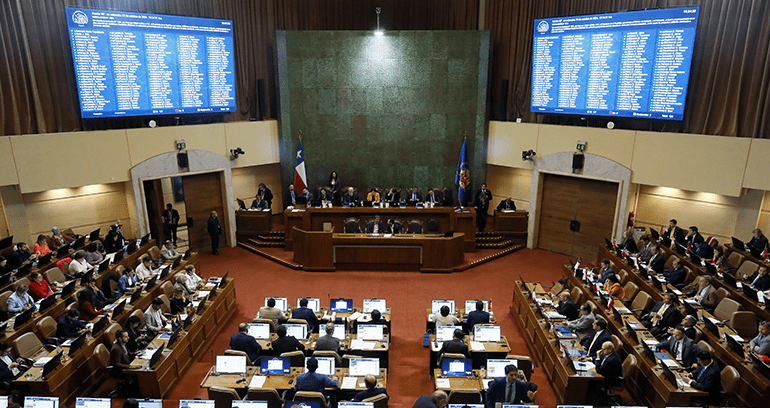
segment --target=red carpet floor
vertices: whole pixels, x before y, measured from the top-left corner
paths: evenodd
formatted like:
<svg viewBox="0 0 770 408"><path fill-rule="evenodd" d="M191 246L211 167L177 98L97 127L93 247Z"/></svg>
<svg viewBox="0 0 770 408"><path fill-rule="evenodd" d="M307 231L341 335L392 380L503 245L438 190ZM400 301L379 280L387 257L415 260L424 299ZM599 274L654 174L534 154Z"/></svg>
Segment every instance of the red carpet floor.
<svg viewBox="0 0 770 408"><path fill-rule="evenodd" d="M514 281L521 275L526 280L550 284L561 277L565 256L539 250L523 250L463 272L448 274L422 274L418 272L371 272L342 271L327 273L311 273L287 268L240 248L224 248L220 256L202 254L199 269L204 277L220 276L227 272L235 280L238 309L199 361L195 362L167 399L173 400L199 398L207 398L206 390L198 386L218 355L228 348L229 336L236 332L239 322L251 321L267 296L289 297L294 303L297 297L316 297L322 299L322 306L328 306L329 297L351 297L358 308L364 298L385 298L392 313L392 343L387 387L392 407L410 407L420 394L431 394L435 385L428 376L429 350L422 347L426 313L432 299L444 298L453 299L460 303L467 299L492 299L495 316L511 346L513 354L531 355L510 314ZM552 407L556 405L554 394L541 370L536 366L532 380L540 386L535 401L542 407Z"/></svg>

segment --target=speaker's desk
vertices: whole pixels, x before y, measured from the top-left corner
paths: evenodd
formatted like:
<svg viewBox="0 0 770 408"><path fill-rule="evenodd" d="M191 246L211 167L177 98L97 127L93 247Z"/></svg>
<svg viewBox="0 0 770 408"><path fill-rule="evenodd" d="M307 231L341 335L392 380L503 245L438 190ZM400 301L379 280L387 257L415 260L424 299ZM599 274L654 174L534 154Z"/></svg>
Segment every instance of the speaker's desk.
<svg viewBox="0 0 770 408"><path fill-rule="evenodd" d="M360 207L346 208L342 207L322 208L309 207L302 209L287 209L284 213L285 239L285 248L290 251L294 250L295 238L293 231L294 227L306 231L325 231L344 232L344 221L349 218L358 218L362 230L365 230L366 223L377 215L381 217L383 224L387 225L388 219L401 220L405 231L409 222L413 220L422 221L423 229L427 228L428 220L435 219L438 223L438 232L453 231L464 234L463 249L467 252L475 252L475 233L476 229L475 212L472 208L465 208L461 211L450 207L421 208L413 207Z"/></svg>
<svg viewBox="0 0 770 408"><path fill-rule="evenodd" d="M295 241L294 262L301 264L305 271L333 271L337 269L358 270L364 269L383 270L408 270L426 272L450 272L465 262L463 247L465 234L457 233L451 237L437 236L439 234L407 234L397 235L383 234L379 235L365 234L334 234L330 232L303 231L295 227L293 233Z"/></svg>

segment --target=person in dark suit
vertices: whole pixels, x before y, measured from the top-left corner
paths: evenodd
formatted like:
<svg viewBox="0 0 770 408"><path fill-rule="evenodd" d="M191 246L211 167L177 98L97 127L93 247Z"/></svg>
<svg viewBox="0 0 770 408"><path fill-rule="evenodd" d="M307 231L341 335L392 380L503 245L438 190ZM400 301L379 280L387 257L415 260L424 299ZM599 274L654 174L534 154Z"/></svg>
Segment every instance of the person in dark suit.
<svg viewBox="0 0 770 408"><path fill-rule="evenodd" d="M597 318L593 324L594 334L583 338L580 343L587 351L588 356L592 358L596 357L597 353L601 348L603 343L607 341L611 341L611 334L606 330L607 326L607 321L602 318Z"/></svg>
<svg viewBox="0 0 770 408"><path fill-rule="evenodd" d="M698 365L701 366L689 375L691 379L690 386L696 389L703 391L708 392L709 396L706 402L710 405L718 405L720 401L721 381L721 375L720 370L717 364L713 359L709 351L705 350L701 350L696 354Z"/></svg>
<svg viewBox="0 0 770 408"><path fill-rule="evenodd" d="M446 406L448 401L448 397L445 391L437 390L430 396L423 394L418 398L412 408L442 408Z"/></svg>
<svg viewBox="0 0 770 408"><path fill-rule="evenodd" d="M284 209L290 206L293 207L297 204L297 193L294 189L294 184L289 184L285 193L284 194L284 202L283 200Z"/></svg>
<svg viewBox="0 0 770 408"><path fill-rule="evenodd" d="M264 210L268 208L267 202L260 196L259 195L255 195L255 199L253 200L250 209Z"/></svg>
<svg viewBox="0 0 770 408"><path fill-rule="evenodd" d="M394 234L398 234L402 233L403 227L402 223L398 222L398 223L393 220L394 219L389 219L388 222L388 226L387 231L390 233Z"/></svg>
<svg viewBox="0 0 770 408"><path fill-rule="evenodd" d="M384 201L389 203L392 204L397 204L400 200L400 191L395 187L391 187L388 191L385 197Z"/></svg>
<svg viewBox="0 0 770 408"><path fill-rule="evenodd" d="M559 302L556 307L556 311L560 314L566 316L569 321L577 319L579 315L579 312L574 302L571 298L571 293L567 290L563 290L559 295Z"/></svg>
<svg viewBox="0 0 770 408"><path fill-rule="evenodd" d="M439 359L445 353L452 353L463 354L466 358L470 358L468 346L464 341L465 333L460 329L455 329L453 339L443 342L442 346L438 354Z"/></svg>
<svg viewBox="0 0 770 408"><path fill-rule="evenodd" d="M260 183L258 186L258 191L256 195L256 198L260 199L265 202L268 209L272 208L272 201L274 197L270 189L266 187L265 183Z"/></svg>
<svg viewBox="0 0 770 408"><path fill-rule="evenodd" d="M623 375L622 362L620 357L615 350L614 344L610 341L606 341L602 345L601 349L597 353L594 363L596 368L596 372L604 377L604 384L608 386L614 386L620 384L620 381Z"/></svg>
<svg viewBox="0 0 770 408"><path fill-rule="evenodd" d="M408 190L407 195L407 202L412 203L422 202L422 196L420 190L415 186Z"/></svg>
<svg viewBox="0 0 770 408"><path fill-rule="evenodd" d="M217 212L212 210L209 218L207 222L207 231L211 238L211 243L212 253L219 256L219 243L220 235L222 235L222 230L221 226L217 217Z"/></svg>
<svg viewBox="0 0 770 408"><path fill-rule="evenodd" d="M314 197L312 193L310 193L307 187L304 187L300 196L300 198L299 202L302 204L311 205L313 201Z"/></svg>
<svg viewBox="0 0 770 408"><path fill-rule="evenodd" d="M279 355L285 352L300 350L304 350L305 349L304 345L299 342L295 337L286 335L286 327L282 325L279 325L276 330L277 338L272 341L272 348L275 354Z"/></svg>
<svg viewBox="0 0 770 408"><path fill-rule="evenodd" d="M491 192L487 187L486 183L482 183L481 187L476 193L477 198L480 194L482 194L486 197L486 201L491 202L493 197Z"/></svg>
<svg viewBox="0 0 770 408"><path fill-rule="evenodd" d="M632 253L638 253L638 248L634 236L633 227L629 227L623 234L623 238L619 244L620 248Z"/></svg>
<svg viewBox="0 0 770 408"><path fill-rule="evenodd" d="M65 339L69 339L77 337L86 330L86 326L83 322L79 320L80 312L76 309L71 309L58 321L57 328L57 337Z"/></svg>
<svg viewBox="0 0 770 408"><path fill-rule="evenodd" d="M668 282L677 287L684 284L687 274L685 269L681 264L681 260L675 258L672 263L672 267L669 269L664 271L663 275Z"/></svg>
<svg viewBox="0 0 770 408"><path fill-rule="evenodd" d="M377 387L377 378L371 374L367 374L364 379L364 383L366 387L366 389L357 393L351 401L358 402L363 401L363 400L380 394L384 394L389 397L387 394L386 389L382 387Z"/></svg>
<svg viewBox="0 0 770 408"><path fill-rule="evenodd" d="M489 323L490 315L488 312L484 311L484 304L482 300L477 300L475 306L475 310L468 313L467 322L469 328L472 332L474 326L477 324L484 324Z"/></svg>
<svg viewBox="0 0 770 408"><path fill-rule="evenodd" d="M687 315L683 317L681 324L685 335L689 338L694 340L697 333L694 327L698 320L693 316ZM673 329L669 329L669 332L673 334Z"/></svg>
<svg viewBox="0 0 770 408"><path fill-rule="evenodd" d="M116 338L110 351L110 360L111 366L115 368L118 374L121 374L123 370L132 368L131 363L135 356L127 348L127 344L129 340L129 335L125 330L121 329L116 332Z"/></svg>
<svg viewBox="0 0 770 408"><path fill-rule="evenodd" d="M485 408L494 408L496 403L501 403L505 405L512 404L533 403L534 395L537 390L537 385L533 383L522 380L519 372L515 366L512 364L505 367L505 377L497 378L490 382L486 393Z"/></svg>
<svg viewBox="0 0 770 408"><path fill-rule="evenodd" d="M125 344L129 352L135 353L139 350L143 349L147 346L149 342L145 334L142 334L140 330L143 325L142 319L136 315L130 315L126 325L124 328L128 334L130 340Z"/></svg>
<svg viewBox="0 0 770 408"><path fill-rule="evenodd" d="M765 291L770 289L770 277L768 274L768 266L764 264L760 264L758 268L752 275L748 276L744 276L744 280L749 283L751 287L758 291Z"/></svg>
<svg viewBox="0 0 770 408"><path fill-rule="evenodd" d="M104 247L107 254L116 252L124 247L125 243L125 238L122 233L122 225L116 224L110 226L110 230L107 235L104 242Z"/></svg>
<svg viewBox="0 0 770 408"><path fill-rule="evenodd" d="M645 235L641 237L639 247L640 245L640 250L638 255L638 259L643 262L648 262L652 255L651 250L652 244L649 236Z"/></svg>
<svg viewBox="0 0 770 408"><path fill-rule="evenodd" d="M372 324L387 325L387 320L383 318L382 319L381 313L379 310L375 309L371 311L371 320L366 324Z"/></svg>
<svg viewBox="0 0 770 408"><path fill-rule="evenodd" d="M318 319L314 311L307 307L308 305L308 301L305 297L299 301L299 308L293 309L291 317L293 319L301 319L305 320L308 324L310 333L314 331L318 324Z"/></svg>
<svg viewBox="0 0 770 408"><path fill-rule="evenodd" d="M20 358L15 359L11 353L11 345L3 340L0 344L0 389L7 391L11 389L13 381L17 378L22 375L25 370L22 370L20 365L24 360Z"/></svg>
<svg viewBox="0 0 770 408"><path fill-rule="evenodd" d="M358 195L355 191L353 187L348 187L347 192L343 195L342 200L343 205L356 206L360 199Z"/></svg>
<svg viewBox="0 0 770 408"><path fill-rule="evenodd" d="M610 275L614 275L615 274L614 267L613 269L609 260L605 258L600 261L600 268L601 268L599 280L600 282L604 282L608 279Z"/></svg>
<svg viewBox="0 0 770 408"><path fill-rule="evenodd" d="M516 207L514 202L510 196L503 200L498 204L497 209L498 211L502 211L507 210L516 211Z"/></svg>
<svg viewBox="0 0 770 408"><path fill-rule="evenodd" d="M671 239L676 242L681 244L685 241L685 236L684 232L681 228L677 226L677 220L672 218L669 222L669 227L662 235L663 237Z"/></svg>
<svg viewBox="0 0 770 408"><path fill-rule="evenodd" d="M665 266L665 260L663 256L660 252L660 248L656 245L651 246L651 254L652 254L648 263L648 267L657 273L661 274Z"/></svg>
<svg viewBox="0 0 770 408"><path fill-rule="evenodd" d="M367 224L366 231L367 234L376 233L384 233L385 231L383 222L381 220L379 215L375 215L375 219L371 222Z"/></svg>
<svg viewBox="0 0 770 408"><path fill-rule="evenodd" d="M667 333L668 329L677 325L681 322L682 316L675 303L678 296L672 293L666 293L661 301L657 302L649 314L642 318L642 323L656 338L660 338Z"/></svg>
<svg viewBox="0 0 770 408"><path fill-rule="evenodd" d="M667 350L674 359L681 363L682 367L689 368L695 366L697 353L700 351L700 347L695 344L692 339L686 336L683 326L677 326L672 331L672 336L666 340L657 344L657 350Z"/></svg>
<svg viewBox="0 0 770 408"><path fill-rule="evenodd" d="M426 203L430 203L434 206L441 206L442 200L435 194L434 190L430 189L429 189L423 201Z"/></svg>
<svg viewBox="0 0 770 408"><path fill-rule="evenodd" d="M697 226L690 226L687 234L685 237L685 242L684 246L687 247L694 245L696 242L700 242L705 241L700 233Z"/></svg>
<svg viewBox="0 0 770 408"><path fill-rule="evenodd" d="M342 186L341 181L336 171L332 171L330 175L329 184L330 189L332 194L332 200L338 198L341 194L341 190Z"/></svg>
<svg viewBox="0 0 770 408"><path fill-rule="evenodd" d="M180 216L177 210L173 208L172 204L168 203L162 217L163 224L164 228L164 232L166 239L173 241L173 245L176 246L177 242L177 230L180 220Z"/></svg>
<svg viewBox="0 0 770 408"><path fill-rule="evenodd" d="M484 232L486 225L487 212L489 208L489 202L488 195L482 192L480 192L476 197L474 201L474 206L476 210L477 216L477 226L479 232Z"/></svg>
<svg viewBox="0 0 770 408"><path fill-rule="evenodd" d="M757 228L757 229L753 230L751 240L745 245L748 247L752 247L761 252L768 247L768 239L763 234L762 230Z"/></svg>
<svg viewBox="0 0 770 408"><path fill-rule="evenodd" d="M714 251L712 247L704 241L696 241L694 244L694 248L693 252L698 256L703 259L712 259L714 255Z"/></svg>
<svg viewBox="0 0 770 408"><path fill-rule="evenodd" d="M318 373L316 373L318 366L318 360L314 357L310 357L307 361L306 365L308 372L298 375L294 387L295 391L310 391L319 392L325 395L325 388L338 388L338 380L333 380L326 375Z"/></svg>
<svg viewBox="0 0 770 408"><path fill-rule="evenodd" d="M248 334L248 325L245 323L240 323L238 327L238 333L231 335L229 345L230 349L242 351L247 354L252 365L258 365L262 348L260 344L256 340L256 339Z"/></svg>

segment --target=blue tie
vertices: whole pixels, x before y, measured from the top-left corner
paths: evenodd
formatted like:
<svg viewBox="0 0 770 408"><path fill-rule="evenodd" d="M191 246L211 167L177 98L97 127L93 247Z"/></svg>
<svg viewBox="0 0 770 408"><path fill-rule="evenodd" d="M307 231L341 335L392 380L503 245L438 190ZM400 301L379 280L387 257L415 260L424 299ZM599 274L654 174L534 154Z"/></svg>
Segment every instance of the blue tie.
<svg viewBox="0 0 770 408"><path fill-rule="evenodd" d="M699 382L704 373L705 373L706 367L702 367L702 368L696 380L696 382Z"/></svg>

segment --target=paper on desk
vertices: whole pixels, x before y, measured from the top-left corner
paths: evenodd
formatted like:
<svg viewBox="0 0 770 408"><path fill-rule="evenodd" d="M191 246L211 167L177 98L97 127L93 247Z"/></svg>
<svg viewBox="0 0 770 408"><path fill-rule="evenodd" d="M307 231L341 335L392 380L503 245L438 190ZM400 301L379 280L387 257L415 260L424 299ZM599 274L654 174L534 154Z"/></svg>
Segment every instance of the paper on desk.
<svg viewBox="0 0 770 408"><path fill-rule="evenodd" d="M359 319L362 315L363 314L359 312L355 312L349 316L348 319L348 320L353 321L355 321Z"/></svg>
<svg viewBox="0 0 770 408"><path fill-rule="evenodd" d="M357 339L353 339L350 343L350 349L359 350L373 350L376 344L376 342L365 341L363 340Z"/></svg>
<svg viewBox="0 0 770 408"><path fill-rule="evenodd" d="M199 291L197 295L198 300L199 299L203 299L207 297L210 293L210 291Z"/></svg>
<svg viewBox="0 0 770 408"><path fill-rule="evenodd" d="M558 313L558 312L553 311L549 311L545 313L547 319L566 319L567 317Z"/></svg>
<svg viewBox="0 0 770 408"><path fill-rule="evenodd" d="M474 341L470 341L471 350L474 351L485 351L485 346L482 342Z"/></svg>
<svg viewBox="0 0 770 408"><path fill-rule="evenodd" d="M730 336L735 340L740 343L743 343L745 340L740 336L736 334L732 334L728 335Z"/></svg>
<svg viewBox="0 0 770 408"><path fill-rule="evenodd" d="M140 353L140 355L138 357L142 359L150 360L154 354L158 349L147 349Z"/></svg>
<svg viewBox="0 0 770 408"><path fill-rule="evenodd" d="M253 376L249 384L249 388L262 388L267 378L266 376L256 375L254 376Z"/></svg>
<svg viewBox="0 0 770 408"><path fill-rule="evenodd" d="M73 339L69 339L62 343L61 346L63 347L67 347L71 345L74 341L74 337Z"/></svg>
<svg viewBox="0 0 770 408"><path fill-rule="evenodd" d="M689 382L687 382L679 378L677 378L677 382L680 387L685 388L690 386Z"/></svg>
<svg viewBox="0 0 770 408"><path fill-rule="evenodd" d="M482 379L483 385L485 390L489 388L489 383L495 379Z"/></svg>
<svg viewBox="0 0 770 408"><path fill-rule="evenodd" d="M692 299L685 299L684 301L691 305L698 305L698 302L696 300Z"/></svg>
<svg viewBox="0 0 770 408"><path fill-rule="evenodd" d="M450 380L447 378L437 378L435 379L436 383L436 388L439 389L449 389L451 386Z"/></svg>
<svg viewBox="0 0 770 408"><path fill-rule="evenodd" d="M657 340L653 339L644 339L643 341L650 347L656 346L659 342Z"/></svg>
<svg viewBox="0 0 770 408"><path fill-rule="evenodd" d="M392 234L388 233L384 234L383 236L387 238L392 237Z"/></svg>
<svg viewBox="0 0 770 408"><path fill-rule="evenodd" d="M39 359L32 365L35 367L42 367L54 357L43 357Z"/></svg>
<svg viewBox="0 0 770 408"><path fill-rule="evenodd" d="M332 321L336 319L336 312L332 312L327 310L324 315L323 314L322 320L328 320Z"/></svg>
<svg viewBox="0 0 770 408"><path fill-rule="evenodd" d="M672 292L678 296L681 296L682 294L682 292L676 289L672 289Z"/></svg>
<svg viewBox="0 0 770 408"><path fill-rule="evenodd" d="M743 284L741 283L743 282L736 282L736 286L738 289L742 289Z"/></svg>
<svg viewBox="0 0 770 408"><path fill-rule="evenodd" d="M347 376L343 378L342 383L340 386L341 389L355 389L356 387L357 378Z"/></svg>
<svg viewBox="0 0 770 408"><path fill-rule="evenodd" d="M664 359L660 359L660 361L668 367L676 367L679 365L675 360L666 358Z"/></svg>
<svg viewBox="0 0 770 408"><path fill-rule="evenodd" d="M574 366L577 371L588 371L595 368L595 364L591 362L575 361L574 362Z"/></svg>

